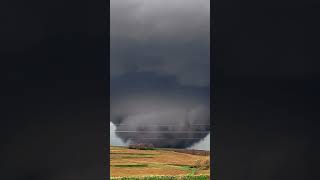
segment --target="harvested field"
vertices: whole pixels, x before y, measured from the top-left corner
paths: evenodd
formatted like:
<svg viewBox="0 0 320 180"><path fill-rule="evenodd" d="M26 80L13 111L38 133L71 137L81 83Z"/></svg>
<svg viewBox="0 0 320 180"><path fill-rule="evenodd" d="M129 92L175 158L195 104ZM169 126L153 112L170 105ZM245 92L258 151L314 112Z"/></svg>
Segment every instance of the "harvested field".
<svg viewBox="0 0 320 180"><path fill-rule="evenodd" d="M209 155L200 154L202 155L185 153L184 150L180 152L178 150L168 149L143 150L135 149L131 149L123 147L116 147L110 146L110 167L111 177L116 178L122 178L126 177L129 178L150 176L157 176L156 178L160 178L158 176L173 176L182 179L180 178L184 177L188 175L188 178L193 177L197 179L201 179L205 178L209 179L210 169L198 167L201 162L209 162Z"/></svg>

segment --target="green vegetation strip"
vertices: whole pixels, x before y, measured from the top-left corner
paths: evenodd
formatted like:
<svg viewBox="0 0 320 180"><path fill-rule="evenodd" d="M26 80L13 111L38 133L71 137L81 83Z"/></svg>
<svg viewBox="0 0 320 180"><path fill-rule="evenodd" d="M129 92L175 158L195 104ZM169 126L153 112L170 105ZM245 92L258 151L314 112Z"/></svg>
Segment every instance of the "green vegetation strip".
<svg viewBox="0 0 320 180"><path fill-rule="evenodd" d="M189 166L179 166L178 165L179 169L188 171L192 171L187 175L191 175L191 176L195 175L195 174L197 170L196 168Z"/></svg>
<svg viewBox="0 0 320 180"><path fill-rule="evenodd" d="M183 165L169 164L170 166L181 170L189 171L191 173L187 174L191 176L195 175L195 173L196 173L198 169L192 166L187 165Z"/></svg>
<svg viewBox="0 0 320 180"><path fill-rule="evenodd" d="M119 164L117 165L110 165L113 167L148 167L148 164Z"/></svg>
<svg viewBox="0 0 320 180"><path fill-rule="evenodd" d="M210 176L209 175L205 175L193 176L187 175L189 176L155 176L137 177L111 177L111 180L209 180L210 178Z"/></svg>

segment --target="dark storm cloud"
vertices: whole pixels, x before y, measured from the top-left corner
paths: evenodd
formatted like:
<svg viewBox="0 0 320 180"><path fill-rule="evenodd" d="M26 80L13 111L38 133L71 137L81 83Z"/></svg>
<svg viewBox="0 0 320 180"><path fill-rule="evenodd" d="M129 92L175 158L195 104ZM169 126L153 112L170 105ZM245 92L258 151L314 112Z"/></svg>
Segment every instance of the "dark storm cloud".
<svg viewBox="0 0 320 180"><path fill-rule="evenodd" d="M131 142L149 142L158 147L187 147L191 144L198 141L209 133L202 131L208 131L209 127L204 125L209 123L210 111L208 107L208 102L192 97L185 98L183 95L174 95L166 94L162 92L158 94L154 92L149 94L132 94L118 98L111 103L111 121L117 125L117 131L139 131L139 133L123 132L117 133L118 136L126 141L131 140ZM150 134L146 131L160 131L162 132ZM156 140L147 140L142 138L161 138ZM195 138L193 139L178 139L180 138ZM203 126L192 126L195 124L201 125ZM177 132L187 132L178 134ZM199 131L197 132L190 132L192 131ZM200 130L202 133L198 134Z"/></svg>
<svg viewBox="0 0 320 180"><path fill-rule="evenodd" d="M111 78L128 73L137 72L152 72L164 76L173 76L180 84L198 86L207 86L210 82L209 76L210 72L210 63L209 58L210 48L209 44L210 30L210 2L205 0L197 1L188 0L186 1L175 0L171 1L149 1L145 0L123 1L111 0L111 27L110 31L111 47Z"/></svg>

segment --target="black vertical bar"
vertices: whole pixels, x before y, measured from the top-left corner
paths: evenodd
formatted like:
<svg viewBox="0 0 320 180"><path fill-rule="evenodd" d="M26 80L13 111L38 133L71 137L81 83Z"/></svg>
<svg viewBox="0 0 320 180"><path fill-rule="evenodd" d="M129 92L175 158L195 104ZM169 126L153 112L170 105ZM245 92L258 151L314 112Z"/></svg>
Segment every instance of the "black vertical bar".
<svg viewBox="0 0 320 180"><path fill-rule="evenodd" d="M110 139L109 135L110 129L110 83L110 2L109 0L105 0L105 6L104 10L105 18L105 31L104 37L105 35L105 43L104 41L105 47L105 55L108 66L109 65L106 69L106 76L105 74L106 82L106 91L107 89L106 95L107 93L106 100L106 114L108 118L105 123L105 153L107 156L104 161L105 161L105 168L106 170L105 179L109 179L110 175L110 159L109 155L110 149Z"/></svg>

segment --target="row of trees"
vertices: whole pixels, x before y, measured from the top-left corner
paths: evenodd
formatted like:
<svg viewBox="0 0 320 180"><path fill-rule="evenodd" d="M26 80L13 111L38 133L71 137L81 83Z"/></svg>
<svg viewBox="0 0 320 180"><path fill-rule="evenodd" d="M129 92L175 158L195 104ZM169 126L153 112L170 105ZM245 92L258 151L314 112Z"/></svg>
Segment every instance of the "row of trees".
<svg viewBox="0 0 320 180"><path fill-rule="evenodd" d="M129 149L133 149L146 150L152 150L156 148L152 145L154 144L149 144L139 143L137 144L133 144L129 145Z"/></svg>

